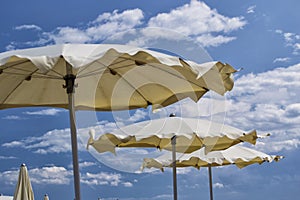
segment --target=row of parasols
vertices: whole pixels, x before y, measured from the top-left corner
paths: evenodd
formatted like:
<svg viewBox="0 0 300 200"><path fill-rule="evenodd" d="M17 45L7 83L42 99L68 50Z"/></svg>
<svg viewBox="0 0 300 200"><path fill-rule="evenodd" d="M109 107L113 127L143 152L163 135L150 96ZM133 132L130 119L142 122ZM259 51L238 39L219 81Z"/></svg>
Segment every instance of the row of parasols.
<svg viewBox="0 0 300 200"><path fill-rule="evenodd" d="M62 108L69 109L70 127L72 150L75 200L80 200L80 177L78 159L77 133L75 111L80 110L106 111L125 110L150 107L154 109L164 107L186 98L190 98L196 102L209 91L222 95L231 90L234 84L233 75L237 71L231 65L216 61L217 62L198 63L156 51L127 45L107 44L61 44L20 50L16 50L0 53L0 109L41 106ZM144 131L133 130L129 134L105 134L95 141L91 138L88 143L100 152L111 151L116 147L154 147L162 149L172 150L173 156L172 166L176 172L176 164L181 165L180 157L174 161L175 152L189 153L204 149L206 157L215 150L223 150L242 141L254 143L257 138L256 132L227 132L223 125L218 131L210 131L216 130L215 125L208 122L203 123L197 118L197 129L190 130L185 126L186 120L174 117L174 121L179 120L175 125L166 123L162 126L153 125L154 129L163 127L168 131L167 138L164 133L160 137L158 130L146 132L148 126L144 126ZM158 165L153 163L159 162L159 158L154 160L145 162L144 167L160 166L160 168L170 165L166 164ZM207 165L218 165L226 162L213 162L206 160ZM274 157L267 156L260 160L264 161ZM208 132L203 131L202 126L209 127ZM151 124L157 123L154 119ZM199 162L196 167L202 166ZM183 128L183 133L178 131ZM174 193L174 199L178 195Z"/></svg>
<svg viewBox="0 0 300 200"><path fill-rule="evenodd" d="M97 140L94 139L95 135L95 130L91 129L89 133L90 137L87 144L87 149L91 145L98 153L111 152L116 154L116 148L128 148L132 147L137 148L157 148L161 150L168 150L166 153L156 158L145 158L140 169L149 168L156 168L164 171L165 167L173 168L173 194L174 200L177 200L177 180L176 167L194 167L198 169L202 167L207 167L209 174L210 199L213 200L212 167L228 165L236 165L239 169L255 163L259 164L266 162L279 161L283 156L271 155L249 148L245 147L239 144L245 142L255 145L257 139L269 136L268 134L258 136L255 130L246 132L231 126L226 125L206 120L195 118L185 118L177 117L173 114L166 118L161 118L137 123L119 128L110 133L100 134Z"/></svg>

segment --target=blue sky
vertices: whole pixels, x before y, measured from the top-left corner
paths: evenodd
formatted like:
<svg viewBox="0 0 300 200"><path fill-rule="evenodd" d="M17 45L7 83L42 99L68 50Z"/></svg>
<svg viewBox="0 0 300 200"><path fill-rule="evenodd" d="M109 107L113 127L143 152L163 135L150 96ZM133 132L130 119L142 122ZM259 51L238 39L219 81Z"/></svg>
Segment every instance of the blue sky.
<svg viewBox="0 0 300 200"><path fill-rule="evenodd" d="M260 1L256 0L244 2L231 0L223 1L174 1L170 0L158 1L122 0L110 1L56 1L19 1L13 0L2 2L1 13L0 52L15 49L33 47L65 42L84 43L96 43L107 42L109 38L121 32L137 29L142 40L133 41L140 45L155 46L145 33L158 34L155 30L167 30L173 44L174 50L169 46L163 46L166 50L195 60L204 55L199 46L199 55L184 55L180 45L182 41L172 39L172 36L185 36L193 41L192 45L202 45L212 59L229 63L236 68L244 68L235 75L235 88L223 98L208 94L203 100L196 104L187 100L169 107L161 114L153 114L146 110L130 111L130 117L125 119L122 113L97 113L96 120L91 113L79 112L77 118L80 129L79 159L80 163L82 199L103 199L142 200L155 199L159 200L172 199L172 173L168 170L163 173L157 171L146 173L132 173L136 164L133 156L156 155L156 152L141 149L118 152L130 154L125 161L110 154L100 155L85 150L85 139L82 135L87 131L86 126L96 126L99 133L111 130L116 127L115 120L122 124L145 120L152 117L163 116L172 111L184 116L194 117L208 114L202 110L213 97L225 103L221 110L215 109L211 118L224 120L226 124L245 130L257 129L261 133L272 133L270 137L259 141L255 148L267 153L285 155L284 159L277 163L265 163L261 166L255 165L240 170L233 166L213 169L215 199L231 199L294 199L299 196L300 178L298 157L300 141L300 103L299 99L300 69L300 56L299 1L294 0L280 1ZM41 199L46 192L51 199L73 199L73 187L68 114L65 110L50 108L19 108L0 111L0 164L0 193L13 196L20 163L27 163L36 199ZM180 199L208 198L207 170L188 169L179 170L178 179L178 193Z"/></svg>

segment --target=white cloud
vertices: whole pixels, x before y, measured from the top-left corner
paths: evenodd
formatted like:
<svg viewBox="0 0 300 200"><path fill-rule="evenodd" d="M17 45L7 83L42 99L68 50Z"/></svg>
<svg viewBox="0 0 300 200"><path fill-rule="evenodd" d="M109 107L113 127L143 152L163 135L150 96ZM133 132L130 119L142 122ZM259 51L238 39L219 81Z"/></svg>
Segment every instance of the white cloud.
<svg viewBox="0 0 300 200"><path fill-rule="evenodd" d="M18 42L12 41L11 40L10 44L9 44L5 47L6 51L10 51L15 50L17 49L19 45Z"/></svg>
<svg viewBox="0 0 300 200"><path fill-rule="evenodd" d="M136 110L136 111L133 116L131 116L128 120L132 122L135 122L145 119L148 113L146 111L142 110Z"/></svg>
<svg viewBox="0 0 300 200"><path fill-rule="evenodd" d="M39 115L52 116L56 116L60 113L62 112L66 112L66 110L61 109L49 108L51 109L47 109L36 111L29 111L23 112L23 114L28 115ZM14 115L10 115L8 116L2 117L2 119L11 120L19 120L28 119L20 116Z"/></svg>
<svg viewBox="0 0 300 200"><path fill-rule="evenodd" d="M265 72L257 74L249 74L242 76L235 81L235 85L232 91L227 94L227 98L231 105L229 111L227 112L226 123L245 130L257 129L260 132L266 132L271 133L272 137L261 140L257 146L260 150L264 150L268 152L278 152L284 149L291 150L299 147L300 134L299 133L300 127L299 123L300 119L300 105L299 98L300 92L298 89L300 86L300 64L296 64L296 65L284 68L278 68Z"/></svg>
<svg viewBox="0 0 300 200"><path fill-rule="evenodd" d="M94 162L90 162L84 161L83 162L79 162L79 168L82 169L87 168L98 165ZM69 169L70 167L70 170L73 166L73 165L71 162L68 166Z"/></svg>
<svg viewBox="0 0 300 200"><path fill-rule="evenodd" d="M282 62L288 62L292 59L288 57L281 57L279 58L274 59L273 63Z"/></svg>
<svg viewBox="0 0 300 200"><path fill-rule="evenodd" d="M89 36L94 40L92 41L97 41L103 39L116 33L126 31L131 29L141 24L144 17L143 13L140 9L136 9L128 10L118 13L118 10L115 10L111 13L104 13L98 16L98 18L91 23L93 26L88 28L86 31Z"/></svg>
<svg viewBox="0 0 300 200"><path fill-rule="evenodd" d="M177 168L177 174L183 174L181 175L186 174L187 174L191 172L192 170L192 168L190 167L186 168Z"/></svg>
<svg viewBox="0 0 300 200"><path fill-rule="evenodd" d="M277 30L276 28L275 33L282 34L284 32L282 30L278 29Z"/></svg>
<svg viewBox="0 0 300 200"><path fill-rule="evenodd" d="M131 10L126 10L122 12L115 10L111 13L106 12L100 15L94 20L88 23L88 27L58 27L55 31L51 32L45 33L44 34L48 41L53 41L57 44L64 43L90 43L97 42L101 41L110 36L123 31L129 30L141 24L144 17L143 12L139 9L133 9Z"/></svg>
<svg viewBox="0 0 300 200"><path fill-rule="evenodd" d="M33 185L70 185L73 178L73 171L59 166L46 166L39 168L31 168L27 166L29 176L30 180ZM108 185L116 187L117 186L122 185L125 187L131 187L134 185L128 181L122 181L122 176L118 173L114 173L103 172L99 173L85 173L81 174L81 183L92 186L93 185ZM19 169L12 169L4 172L0 172L1 180L7 185L15 185L18 179Z"/></svg>
<svg viewBox="0 0 300 200"><path fill-rule="evenodd" d="M45 167L39 168L29 169L28 173L30 177L31 182L33 183L45 185L53 184L56 185L65 185L70 183L73 175L72 171L67 169L63 167L53 166L49 166L51 167Z"/></svg>
<svg viewBox="0 0 300 200"><path fill-rule="evenodd" d="M88 22L86 26L77 26L73 27L69 26L64 26L58 27L54 30L49 32L42 32L41 28L35 25L25 25L17 27L18 30L27 29L35 29L40 31L38 40L24 43L12 42L5 48L10 49L15 49L19 46L36 46L50 44L54 43L58 44L65 43L98 43L117 34L125 32L129 32L140 27L144 34L140 38L136 38L129 44L136 44L141 45L145 44L149 38L162 38L170 40L178 40L178 33L183 35L194 39L204 46L217 46L231 41L236 39L236 37L229 34L233 31L236 31L242 28L247 24L243 17L228 17L221 14L216 10L211 8L204 2L193 0L190 3L174 9L167 13L160 13L154 17L150 18L148 22L144 22L144 16L143 11L138 8L121 11L115 10L112 13L108 12L101 14L95 19ZM169 33L167 34L163 31L149 33L149 27L159 27L166 30L170 30L177 33L173 35Z"/></svg>
<svg viewBox="0 0 300 200"><path fill-rule="evenodd" d="M224 185L221 183L214 183L213 186L213 188L224 188Z"/></svg>
<svg viewBox="0 0 300 200"><path fill-rule="evenodd" d="M24 119L19 116L14 115L10 115L8 116L2 117L2 119L11 120L19 120Z"/></svg>
<svg viewBox="0 0 300 200"><path fill-rule="evenodd" d="M12 159L16 159L16 157L12 156L0 156L0 160L5 160Z"/></svg>
<svg viewBox="0 0 300 200"><path fill-rule="evenodd" d="M2 144L3 147L9 147L7 148L13 147L11 148L16 147L24 147L24 145L22 141L13 141L11 142Z"/></svg>
<svg viewBox="0 0 300 200"><path fill-rule="evenodd" d="M173 198L173 195L171 194L158 194L158 195L150 197L140 197L136 198L132 197L126 198L121 198L119 199L126 200L169 200ZM115 200L120 198L117 197L111 197L107 198L101 198L98 200Z"/></svg>
<svg viewBox="0 0 300 200"><path fill-rule="evenodd" d="M34 30L41 31L42 30L39 26L31 24L32 25L25 24L27 25L21 25L14 28L16 30Z"/></svg>
<svg viewBox="0 0 300 200"><path fill-rule="evenodd" d="M58 27L54 30L49 32L43 32L41 28L35 25L25 25L19 26L15 28L17 30L32 29L41 31L39 35L39 39L36 41L31 41L23 43L14 42L14 41L7 45L6 49L9 50L17 49L19 45L20 46L37 46L55 43L55 44L68 43L91 43L100 42L109 37L117 33L124 31L130 30L142 24L142 21L144 18L143 12L139 9L133 9L120 12L117 10L115 10L111 13L104 13L99 15L96 19L92 21L87 23L87 26L81 27L73 27L67 26L63 27Z"/></svg>
<svg viewBox="0 0 300 200"><path fill-rule="evenodd" d="M149 20L148 26L161 27L172 29L185 34L186 35L197 35L205 33L218 32L230 32L242 28L246 23L242 17L236 17L230 18L219 14L216 10L212 9L203 2L192 0L190 4L186 4L173 10L169 13L161 13L154 17ZM186 25L189 24L189 26Z"/></svg>
<svg viewBox="0 0 300 200"><path fill-rule="evenodd" d="M31 150L36 153L44 154L51 153L63 153L68 152L71 150L70 137L69 129L64 129L60 130L54 130L50 131L39 137L29 137L24 139L20 141L14 141L3 144L2 146L10 148L14 148L17 147Z"/></svg>
<svg viewBox="0 0 300 200"><path fill-rule="evenodd" d="M285 115L287 117L296 117L300 116L300 103L293 103L295 104L291 104L287 106L286 105L285 112L286 110Z"/></svg>
<svg viewBox="0 0 300 200"><path fill-rule="evenodd" d="M197 37L196 36L196 40L201 43L204 47L208 46L212 46L215 47L225 43L227 43L236 39L236 37L231 37L220 35L213 36L212 34L203 34Z"/></svg>
<svg viewBox="0 0 300 200"><path fill-rule="evenodd" d="M300 139L288 139L282 138L284 139L280 141L278 140L275 141L269 140L257 143L255 148L256 148L259 150L270 152L279 152L285 150L290 150L297 149L300 145Z"/></svg>
<svg viewBox="0 0 300 200"><path fill-rule="evenodd" d="M59 109L51 108L49 109L44 109L44 110L29 112L31 111L25 112L24 113L24 114L31 115L42 115L51 116L55 116L59 113L61 112L65 112L65 110Z"/></svg>
<svg viewBox="0 0 300 200"><path fill-rule="evenodd" d="M248 14L255 13L255 11L256 5L252 5L254 6L251 6L247 8L247 12Z"/></svg>
<svg viewBox="0 0 300 200"><path fill-rule="evenodd" d="M300 35L296 33L289 32L285 32L282 30L275 30L275 32L279 34L284 38L286 46L291 47L293 50L293 54L298 55L299 55L300 51Z"/></svg>
<svg viewBox="0 0 300 200"><path fill-rule="evenodd" d="M10 170L12 171L8 171L0 172L1 178L5 184L10 185L15 185L18 179L18 177L19 171L17 170Z"/></svg>
<svg viewBox="0 0 300 200"><path fill-rule="evenodd" d="M71 180L72 176L72 172L62 167L53 166L49 167L35 168L31 169L27 166L29 176L32 184L41 184L45 185L54 184L62 185L63 184L69 184ZM10 185L15 185L18 179L19 171L19 169L14 169L16 170L11 170L3 172L0 172L0 174L1 178L5 184Z"/></svg>
<svg viewBox="0 0 300 200"><path fill-rule="evenodd" d="M45 36L47 36L49 41L55 41L53 42L57 44L68 43L82 43L91 42L91 38L88 36L84 30L81 30L77 28L65 27L60 27L54 32L56 33L45 33Z"/></svg>
<svg viewBox="0 0 300 200"><path fill-rule="evenodd" d="M142 21L140 21L144 18L142 10L141 10L137 8L136 9L128 10L122 11L124 12L120 12L117 10L115 10L111 13L106 12L98 16L97 19L92 22L94 24L101 24L104 22L114 22L118 23L122 26L131 27L141 24Z"/></svg>
<svg viewBox="0 0 300 200"><path fill-rule="evenodd" d="M146 110L142 110L138 109L132 114L131 115L129 111L121 111L114 112L114 119L118 125L118 126L122 126L126 124L132 124L132 123L140 121L146 119L148 112Z"/></svg>
<svg viewBox="0 0 300 200"><path fill-rule="evenodd" d="M85 162L87 161L79 163L79 167L82 168L93 166L97 165L96 164L92 162Z"/></svg>
<svg viewBox="0 0 300 200"><path fill-rule="evenodd" d="M148 157L157 157L163 153L165 152L152 148L150 149L142 148L117 148L116 151L116 155L113 155L113 154L109 152L105 153L101 153L101 154L97 152L92 148L88 151L98 160L102 163L109 167L119 171L134 173L141 173L141 167L143 160L143 158Z"/></svg>
<svg viewBox="0 0 300 200"><path fill-rule="evenodd" d="M177 117L195 118L193 117L200 118L210 120L217 122L222 123L226 114L227 110L232 106L230 101L226 100L226 97L215 93L209 92L201 98L198 102L194 102L194 101L188 98L163 108L161 108L154 113L152 113L153 119L159 118L168 117L170 113L175 113ZM242 107L241 109L246 109L246 107Z"/></svg>
<svg viewBox="0 0 300 200"><path fill-rule="evenodd" d="M286 32L287 33L283 33L284 38L286 42L292 42L294 39L295 34L294 33Z"/></svg>
<svg viewBox="0 0 300 200"><path fill-rule="evenodd" d="M95 174L91 173L86 173L82 175L82 182L88 185L104 185L117 186L121 183L121 174L113 173L108 173L102 172L100 173Z"/></svg>
<svg viewBox="0 0 300 200"><path fill-rule="evenodd" d="M300 43L298 42L294 44L293 43L294 53L295 54L297 54L298 55L300 51ZM299 34L298 36L300 36Z"/></svg>
<svg viewBox="0 0 300 200"><path fill-rule="evenodd" d="M220 14L214 9L212 9L207 5L203 2L192 0L190 4L186 4L173 10L168 13L161 13L156 16L151 18L148 23L148 27L160 27L169 29L197 39L203 46L217 46L221 44L226 43L235 39L235 37L228 37L227 34L233 31L243 28L247 24L243 17L234 17L230 18Z"/></svg>
<svg viewBox="0 0 300 200"><path fill-rule="evenodd" d="M252 102L264 104L269 103L276 103L279 105L290 103L295 103L298 101L294 98L299 92L295 89L300 85L299 81L300 79L299 74L300 64L299 64L285 68L278 68L265 72L257 74L248 74L243 76L239 78L235 81L235 86L232 91L227 94L231 97L237 97L244 102L248 103Z"/></svg>
<svg viewBox="0 0 300 200"><path fill-rule="evenodd" d="M123 186L126 187L133 187L133 184L130 182L125 182L121 184L125 185Z"/></svg>
<svg viewBox="0 0 300 200"><path fill-rule="evenodd" d="M160 194L162 195L158 195L151 198L150 199L164 200L164 199L168 200L173 198L174 197L170 194Z"/></svg>
<svg viewBox="0 0 300 200"><path fill-rule="evenodd" d="M44 134L40 136L34 137L28 137L19 141L13 141L2 144L3 147L12 148L19 147L17 148L22 148L30 150L35 153L43 154L54 153L64 153L71 152L71 146L70 129L56 129L49 131ZM118 126L114 123L104 121L97 126L80 129L77 130L79 137L82 141L82 143L78 143L78 151L85 151L85 146L88 140L89 136L88 132L91 128L95 129L97 134L100 134L111 131ZM39 111L35 114L40 113L40 112Z"/></svg>

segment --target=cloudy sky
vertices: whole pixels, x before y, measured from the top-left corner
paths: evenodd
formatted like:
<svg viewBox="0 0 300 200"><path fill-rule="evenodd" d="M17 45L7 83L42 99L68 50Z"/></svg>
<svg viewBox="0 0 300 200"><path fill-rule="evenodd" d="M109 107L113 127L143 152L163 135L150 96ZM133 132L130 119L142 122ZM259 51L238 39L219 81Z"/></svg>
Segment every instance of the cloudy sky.
<svg viewBox="0 0 300 200"><path fill-rule="evenodd" d="M277 163L267 163L250 166L241 170L233 166L213 169L215 199L231 200L236 199L294 199L299 195L300 179L298 154L300 142L300 31L298 22L300 18L298 9L300 5L299 1L293 0L265 2L255 0L240 2L232 0L222 1L170 0L158 1L122 0L108 1L56 1L22 1L11 0L2 3L1 17L0 52L18 49L64 43L105 43L116 42L146 47L163 49L189 59L197 61L217 60L230 64L240 71L235 74L235 85L233 90L222 97L209 93L198 103L186 100L154 113L141 109L130 112L130 117L124 117L127 113L97 113L97 120L92 113L80 112L76 114L79 125L79 157L81 177L82 198L110 200L116 199L129 200L168 200L172 198L172 175L170 170L141 173L136 170L142 157L157 156L163 152L141 149L119 150L116 156L109 154L97 155L94 151L86 151L86 133L91 126L100 134L116 128L121 124L126 124L164 116L171 112L187 117L205 117L246 130L256 129L260 133L271 133L270 137L259 140L257 144L251 147L267 153L286 156L283 160ZM50 108L3 109L0 113L0 164L0 194L13 195L20 165L26 162L36 198L41 199L46 192L51 199L73 199L74 195L73 189L72 162L69 132L68 112L66 110ZM180 199L208 198L207 170L187 168L178 172L178 194ZM196 49L192 54L186 54L188 48Z"/></svg>

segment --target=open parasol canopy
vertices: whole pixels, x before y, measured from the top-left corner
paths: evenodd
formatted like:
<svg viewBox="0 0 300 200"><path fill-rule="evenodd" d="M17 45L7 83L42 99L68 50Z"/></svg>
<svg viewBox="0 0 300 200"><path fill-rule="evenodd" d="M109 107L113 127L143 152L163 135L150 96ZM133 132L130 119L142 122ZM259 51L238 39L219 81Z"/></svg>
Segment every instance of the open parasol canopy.
<svg viewBox="0 0 300 200"><path fill-rule="evenodd" d="M159 169L163 172L165 167L169 167L175 168L175 173L177 167L194 167L198 169L202 167L208 167L209 177L210 200L213 200L212 173L211 167L221 166L228 165L235 165L239 168L243 168L249 165L257 163L260 164L267 162L278 161L284 157L282 156L274 155L270 155L250 148L244 147L240 145L236 145L229 148L225 150L219 151L213 151L206 154L204 148L189 154L182 154L178 155L176 161L174 161L173 156L169 152L157 158L144 158L144 160L141 169L148 168L155 168ZM176 181L176 176L174 177ZM173 173L174 176L174 170Z"/></svg>
<svg viewBox="0 0 300 200"><path fill-rule="evenodd" d="M196 101L210 89L221 95L233 88L233 82L231 74L237 71L229 65L218 62L199 64L176 57L154 51L125 45L93 44L65 44L5 52L0 54L0 81L1 85L0 108L31 106L46 106L68 108L69 103L62 85L72 91L72 83L76 86L76 99L74 104L75 108L98 110L117 110L139 108L151 105L166 106L186 97L190 97Z"/></svg>
<svg viewBox="0 0 300 200"><path fill-rule="evenodd" d="M90 138L88 141L87 147L92 146L99 152L110 152L115 153L115 149L119 147L153 147L172 151L172 145L171 141L175 135L176 137L176 152L186 153L190 153L203 147L207 151L223 150L241 142L247 142L253 144L255 144L258 137L255 130L248 131L244 131L231 126L196 118L166 117L168 118L162 118L144 121L130 125L122 127L111 132L100 135L98 139L94 140L95 134L92 129L90 132Z"/></svg>
<svg viewBox="0 0 300 200"><path fill-rule="evenodd" d="M219 151L213 151L206 154L204 148L193 152L189 154L178 154L176 162L176 167L194 167L198 169L202 167L231 165L235 165L239 168L243 168L249 165L257 163L260 164L267 162L278 161L284 157L276 155L270 155L250 148L244 147L240 145L236 145L229 148L225 150ZM148 168L157 168L163 170L164 167L172 167L172 158L170 153L166 153L158 158L145 158L141 169Z"/></svg>

